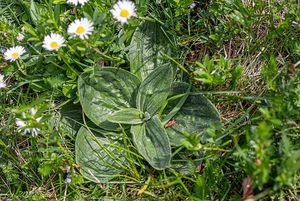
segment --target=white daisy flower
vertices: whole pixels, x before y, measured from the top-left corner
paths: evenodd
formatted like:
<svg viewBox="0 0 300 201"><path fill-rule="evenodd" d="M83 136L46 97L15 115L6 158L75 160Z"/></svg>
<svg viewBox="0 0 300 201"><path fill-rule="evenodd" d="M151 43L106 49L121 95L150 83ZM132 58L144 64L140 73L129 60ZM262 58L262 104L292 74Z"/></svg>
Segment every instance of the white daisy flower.
<svg viewBox="0 0 300 201"><path fill-rule="evenodd" d="M83 5L89 1L90 0L67 0L67 3L70 3L76 6L79 4Z"/></svg>
<svg viewBox="0 0 300 201"><path fill-rule="evenodd" d="M121 0L123 1L120 1L113 6L113 9L111 9L111 12L114 18L122 24L127 23L129 18L136 16L135 7L134 3L130 1L126 0Z"/></svg>
<svg viewBox="0 0 300 201"><path fill-rule="evenodd" d="M29 124L28 125L25 119L26 119L26 115L23 111L22 114L22 119L18 118L16 118L16 126L17 126L19 131L22 130L26 134L32 134L33 137L37 136L39 134L40 130L39 128L31 127L29 122ZM29 112L34 118L37 123L39 123L41 119L41 117L36 118L34 117L37 111L35 108L31 108L29 111Z"/></svg>
<svg viewBox="0 0 300 201"><path fill-rule="evenodd" d="M80 18L82 19L78 19L71 23L68 28L68 33L70 34L74 34L78 36L82 39L87 39L89 34L90 36L94 28L93 26L93 22L92 22L86 18Z"/></svg>
<svg viewBox="0 0 300 201"><path fill-rule="evenodd" d="M18 118L16 118L16 124L18 128L18 130L23 130L25 134L32 134L33 137L37 136L40 130L39 128L31 128L27 127L27 126L26 122Z"/></svg>
<svg viewBox="0 0 300 201"><path fill-rule="evenodd" d="M6 84L4 80L4 77L1 73L0 76L0 89L3 88L7 87L6 86Z"/></svg>
<svg viewBox="0 0 300 201"><path fill-rule="evenodd" d="M52 33L49 35L45 36L43 43L43 47L48 50L51 51L57 50L56 51L61 47L66 45L64 45L65 40L63 36L59 34Z"/></svg>
<svg viewBox="0 0 300 201"><path fill-rule="evenodd" d="M14 46L16 47L12 47L7 50L6 51L4 54L5 61L6 60L10 60L11 62L16 60L20 58L25 52L25 51L24 47L20 46Z"/></svg>
<svg viewBox="0 0 300 201"><path fill-rule="evenodd" d="M23 41L25 37L23 33L18 33L17 38L17 39L19 42Z"/></svg>

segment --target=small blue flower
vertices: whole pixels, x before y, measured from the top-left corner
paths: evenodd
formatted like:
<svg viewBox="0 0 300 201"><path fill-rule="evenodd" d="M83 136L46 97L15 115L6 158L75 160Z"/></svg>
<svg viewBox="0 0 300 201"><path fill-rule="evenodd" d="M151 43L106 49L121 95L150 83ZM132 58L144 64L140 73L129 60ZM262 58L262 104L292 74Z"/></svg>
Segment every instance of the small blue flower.
<svg viewBox="0 0 300 201"><path fill-rule="evenodd" d="M70 184L71 182L71 175L69 173L64 181L65 184Z"/></svg>
<svg viewBox="0 0 300 201"><path fill-rule="evenodd" d="M196 3L194 1L193 3L189 5L189 9L194 9L196 7Z"/></svg>

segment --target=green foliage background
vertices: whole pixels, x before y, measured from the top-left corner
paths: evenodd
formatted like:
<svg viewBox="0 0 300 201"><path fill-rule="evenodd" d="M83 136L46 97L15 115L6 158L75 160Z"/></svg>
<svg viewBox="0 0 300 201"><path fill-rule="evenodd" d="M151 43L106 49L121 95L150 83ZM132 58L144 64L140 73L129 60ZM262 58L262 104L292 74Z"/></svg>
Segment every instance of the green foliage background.
<svg viewBox="0 0 300 201"><path fill-rule="evenodd" d="M6 77L9 88L0 91L0 199L25 200L90 200L99 198L133 200L143 199L152 200L245 200L250 197L254 200L299 200L300 118L299 32L300 14L299 6L295 1L227 0L195 1L195 8L188 8L192 1L160 0L135 0L139 16L124 26L116 24L109 12L114 1L91 0L87 5L75 8L59 0L12 0L8 1L0 0L0 47L5 48L18 44L16 37L23 27L25 31L25 38L20 44L25 45L28 54L23 57L23 62L9 63L1 58L0 70ZM147 30L136 36L134 31L142 21L156 21L163 27L157 34L166 36L167 40L157 42L155 48L160 48L159 43L166 43L163 48L172 50L168 55L162 55L164 62L169 62L178 67L176 79L189 82L215 104L221 115L223 128L210 128L208 132L211 137L206 143L201 143L198 135L187 135L187 140L173 153L177 156L175 166L162 171L157 171L150 166L137 154L127 154L128 169L122 174L105 184L97 184L84 179L75 160L75 144L76 132L82 124L87 125L97 133L97 128L84 116L78 104L77 77L89 67L102 66L113 66L128 70L131 63L143 62L145 58L133 59L134 47L140 45L140 37L147 37ZM63 34L67 38L65 31L68 24L75 19L84 16L94 20L95 32L86 42L76 39L69 40L66 47L54 53L50 53L40 48L43 37L53 31ZM43 114L42 123L35 126L41 129L40 135L34 138L16 131L15 119L32 107L38 108L38 114ZM124 145L131 151L134 146L124 133L120 130ZM63 182L67 176L71 175L71 183L67 185ZM112 147L119 152L124 151L119 147ZM157 61L146 61L156 65ZM251 188L245 188L247 182Z"/></svg>

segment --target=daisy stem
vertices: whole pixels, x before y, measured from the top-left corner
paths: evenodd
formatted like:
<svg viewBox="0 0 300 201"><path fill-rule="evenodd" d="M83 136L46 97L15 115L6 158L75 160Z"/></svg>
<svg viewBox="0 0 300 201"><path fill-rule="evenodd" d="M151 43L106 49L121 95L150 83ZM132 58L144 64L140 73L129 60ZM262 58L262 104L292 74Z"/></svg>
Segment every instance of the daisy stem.
<svg viewBox="0 0 300 201"><path fill-rule="evenodd" d="M151 19L153 18L139 16L138 18L139 20L143 20L151 22L155 22L157 20L155 19Z"/></svg>
<svg viewBox="0 0 300 201"><path fill-rule="evenodd" d="M107 59L112 61L116 61L120 59L116 57L113 57L106 55L97 49L95 48L94 50L103 57Z"/></svg>
<svg viewBox="0 0 300 201"><path fill-rule="evenodd" d="M69 65L67 61L66 62L64 57L61 58L63 59L65 64L66 64L69 69L70 70L76 74L76 76L79 76L80 73L74 68L73 67Z"/></svg>

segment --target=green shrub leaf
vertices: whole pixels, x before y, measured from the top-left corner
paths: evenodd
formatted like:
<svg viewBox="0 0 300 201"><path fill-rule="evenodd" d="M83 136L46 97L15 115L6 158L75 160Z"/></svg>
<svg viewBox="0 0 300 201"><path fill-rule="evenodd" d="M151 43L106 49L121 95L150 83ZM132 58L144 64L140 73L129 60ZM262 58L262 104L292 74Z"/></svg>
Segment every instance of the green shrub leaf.
<svg viewBox="0 0 300 201"><path fill-rule="evenodd" d="M100 183L106 182L122 171L124 167L125 159L120 153L120 151L115 148L118 144L118 143L114 141L114 146L112 146L108 139L100 137L93 135L90 131L83 127L82 126L77 135L75 145L75 155L77 164L79 164L81 174L87 179L95 182Z"/></svg>
<svg viewBox="0 0 300 201"><path fill-rule="evenodd" d="M147 123L136 125L131 126L131 132L133 136L133 140L139 153L145 158L152 167L159 170L164 169L170 165L171 155L171 151L169 139L166 132L157 116L153 116Z"/></svg>
<svg viewBox="0 0 300 201"><path fill-rule="evenodd" d="M142 83L138 91L136 102L137 107L140 111L147 112L152 116L153 115L157 112L164 103L168 96L170 91L173 80L173 69L169 65L165 65L155 69Z"/></svg>
<svg viewBox="0 0 300 201"><path fill-rule="evenodd" d="M117 126L107 121L108 116L117 111L121 109L133 107L134 103L134 94L136 90L140 83L139 79L135 76L127 71L117 68L98 68L85 72L80 76L78 80L79 96L80 100L83 110L88 117L90 119L97 125L102 128L109 130L114 130Z"/></svg>
<svg viewBox="0 0 300 201"><path fill-rule="evenodd" d="M159 23L155 22L144 22L138 27L133 36L130 46L129 53L129 57L132 74L133 73L143 81L155 68L159 67L165 63L162 58L162 53L168 54L170 52L171 48L165 33Z"/></svg>

